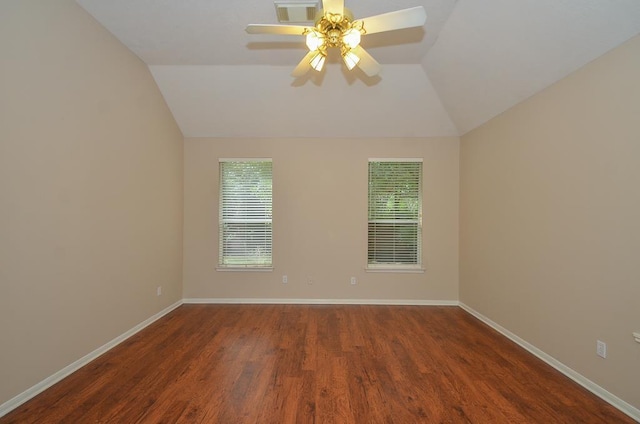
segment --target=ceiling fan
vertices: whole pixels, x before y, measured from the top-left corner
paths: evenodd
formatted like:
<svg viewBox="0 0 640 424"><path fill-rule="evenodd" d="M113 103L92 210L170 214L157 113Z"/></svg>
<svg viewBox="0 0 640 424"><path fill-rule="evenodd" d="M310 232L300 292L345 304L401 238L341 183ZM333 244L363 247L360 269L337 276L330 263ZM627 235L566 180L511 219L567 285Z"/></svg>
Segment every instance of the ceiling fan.
<svg viewBox="0 0 640 424"><path fill-rule="evenodd" d="M344 7L344 0L322 0L323 8L317 13L314 26L279 25L261 24L249 24L246 28L247 33L254 34L302 35L306 37L306 45L310 50L299 63L291 74L295 78L305 74L311 69L321 71L326 60L328 48L336 48L340 50L341 57L349 70L357 66L369 77L377 75L380 70L380 64L359 45L362 35L421 26L426 22L426 12L422 6L405 9L355 20L350 10Z"/></svg>

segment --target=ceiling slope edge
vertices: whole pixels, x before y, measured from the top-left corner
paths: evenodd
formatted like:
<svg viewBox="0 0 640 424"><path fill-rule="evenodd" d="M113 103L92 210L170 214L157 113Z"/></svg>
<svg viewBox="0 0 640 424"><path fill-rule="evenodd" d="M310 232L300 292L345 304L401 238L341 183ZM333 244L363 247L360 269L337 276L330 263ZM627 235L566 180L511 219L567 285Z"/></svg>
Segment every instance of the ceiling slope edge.
<svg viewBox="0 0 640 424"><path fill-rule="evenodd" d="M563 2L552 0L524 0L517 2L506 2L499 0L487 0L483 2L459 1L440 33L438 39L424 57L422 65L455 125L463 135L560 80L640 33L640 1L624 0L614 3L595 0L567 0ZM500 13L487 13L489 9Z"/></svg>
<svg viewBox="0 0 640 424"><path fill-rule="evenodd" d="M353 74L339 65L329 64L323 72L308 80L298 81L290 77L290 67L278 66L188 66L154 65L148 67L185 137L256 138L312 138L394 138L459 136L459 132L444 107L430 80L420 65L385 65L378 80L369 80Z"/></svg>

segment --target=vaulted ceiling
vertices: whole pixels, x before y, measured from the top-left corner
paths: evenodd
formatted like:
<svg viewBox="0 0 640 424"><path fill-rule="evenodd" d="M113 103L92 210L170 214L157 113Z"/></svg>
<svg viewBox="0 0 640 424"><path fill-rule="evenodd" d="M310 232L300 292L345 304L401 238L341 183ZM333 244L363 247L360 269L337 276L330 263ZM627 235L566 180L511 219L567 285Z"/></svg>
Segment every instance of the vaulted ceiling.
<svg viewBox="0 0 640 424"><path fill-rule="evenodd" d="M346 0L345 5L359 18L421 5L426 9L428 18L424 27L363 36L362 46L383 65L380 75L370 78L359 70L347 71L339 57L329 55L327 67L320 73L312 72L295 80L290 73L306 52L303 36L247 35L243 29L250 23L278 24L273 0L109 0L76 0L83 7L148 65L178 124L186 137L417 137L462 135L555 82L632 37L640 34L640 0Z"/></svg>

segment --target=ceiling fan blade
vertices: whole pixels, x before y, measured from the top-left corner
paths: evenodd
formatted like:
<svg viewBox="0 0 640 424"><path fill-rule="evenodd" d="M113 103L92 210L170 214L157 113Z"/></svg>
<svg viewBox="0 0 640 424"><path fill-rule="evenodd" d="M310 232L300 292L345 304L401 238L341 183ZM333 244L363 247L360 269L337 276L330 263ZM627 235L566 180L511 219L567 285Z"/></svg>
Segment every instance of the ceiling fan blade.
<svg viewBox="0 0 640 424"><path fill-rule="evenodd" d="M250 24L246 27L245 31L250 34L268 34L291 35L302 35L305 30L309 28L305 26L283 25L259 24Z"/></svg>
<svg viewBox="0 0 640 424"><path fill-rule="evenodd" d="M325 13L340 14L341 16L344 12L344 0L323 0L323 9Z"/></svg>
<svg viewBox="0 0 640 424"><path fill-rule="evenodd" d="M350 51L357 55L360 59L356 66L358 66L367 76L371 77L376 76L379 72L381 68L380 64L365 50L359 45Z"/></svg>
<svg viewBox="0 0 640 424"><path fill-rule="evenodd" d="M427 16L424 7L420 6L411 8L395 11L358 20L363 21L366 34L376 33L407 28L422 26L425 24Z"/></svg>
<svg viewBox="0 0 640 424"><path fill-rule="evenodd" d="M309 51L303 58L296 67L290 75L296 78L302 76L308 72L312 68L310 64L311 60L317 52L315 51Z"/></svg>

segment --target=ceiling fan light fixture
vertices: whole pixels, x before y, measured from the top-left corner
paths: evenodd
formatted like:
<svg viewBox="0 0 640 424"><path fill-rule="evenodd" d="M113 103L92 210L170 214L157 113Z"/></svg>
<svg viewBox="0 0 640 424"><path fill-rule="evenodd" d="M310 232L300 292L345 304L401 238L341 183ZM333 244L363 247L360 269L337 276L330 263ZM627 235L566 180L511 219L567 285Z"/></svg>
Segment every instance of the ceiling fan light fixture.
<svg viewBox="0 0 640 424"><path fill-rule="evenodd" d="M350 49L354 48L360 44L361 38L361 32L357 29L352 27L344 32L342 36L342 41L344 45Z"/></svg>
<svg viewBox="0 0 640 424"><path fill-rule="evenodd" d="M313 57L310 62L311 67L315 70L319 72L321 71L324 65L326 58L326 56L320 51L318 51Z"/></svg>
<svg viewBox="0 0 640 424"><path fill-rule="evenodd" d="M310 31L306 34L306 44L310 51L314 51L319 50L324 43L325 43L325 39L323 34L318 31L314 29Z"/></svg>
<svg viewBox="0 0 640 424"><path fill-rule="evenodd" d="M342 55L343 60L348 69L351 70L359 63L360 59L356 54L349 50L345 52Z"/></svg>

